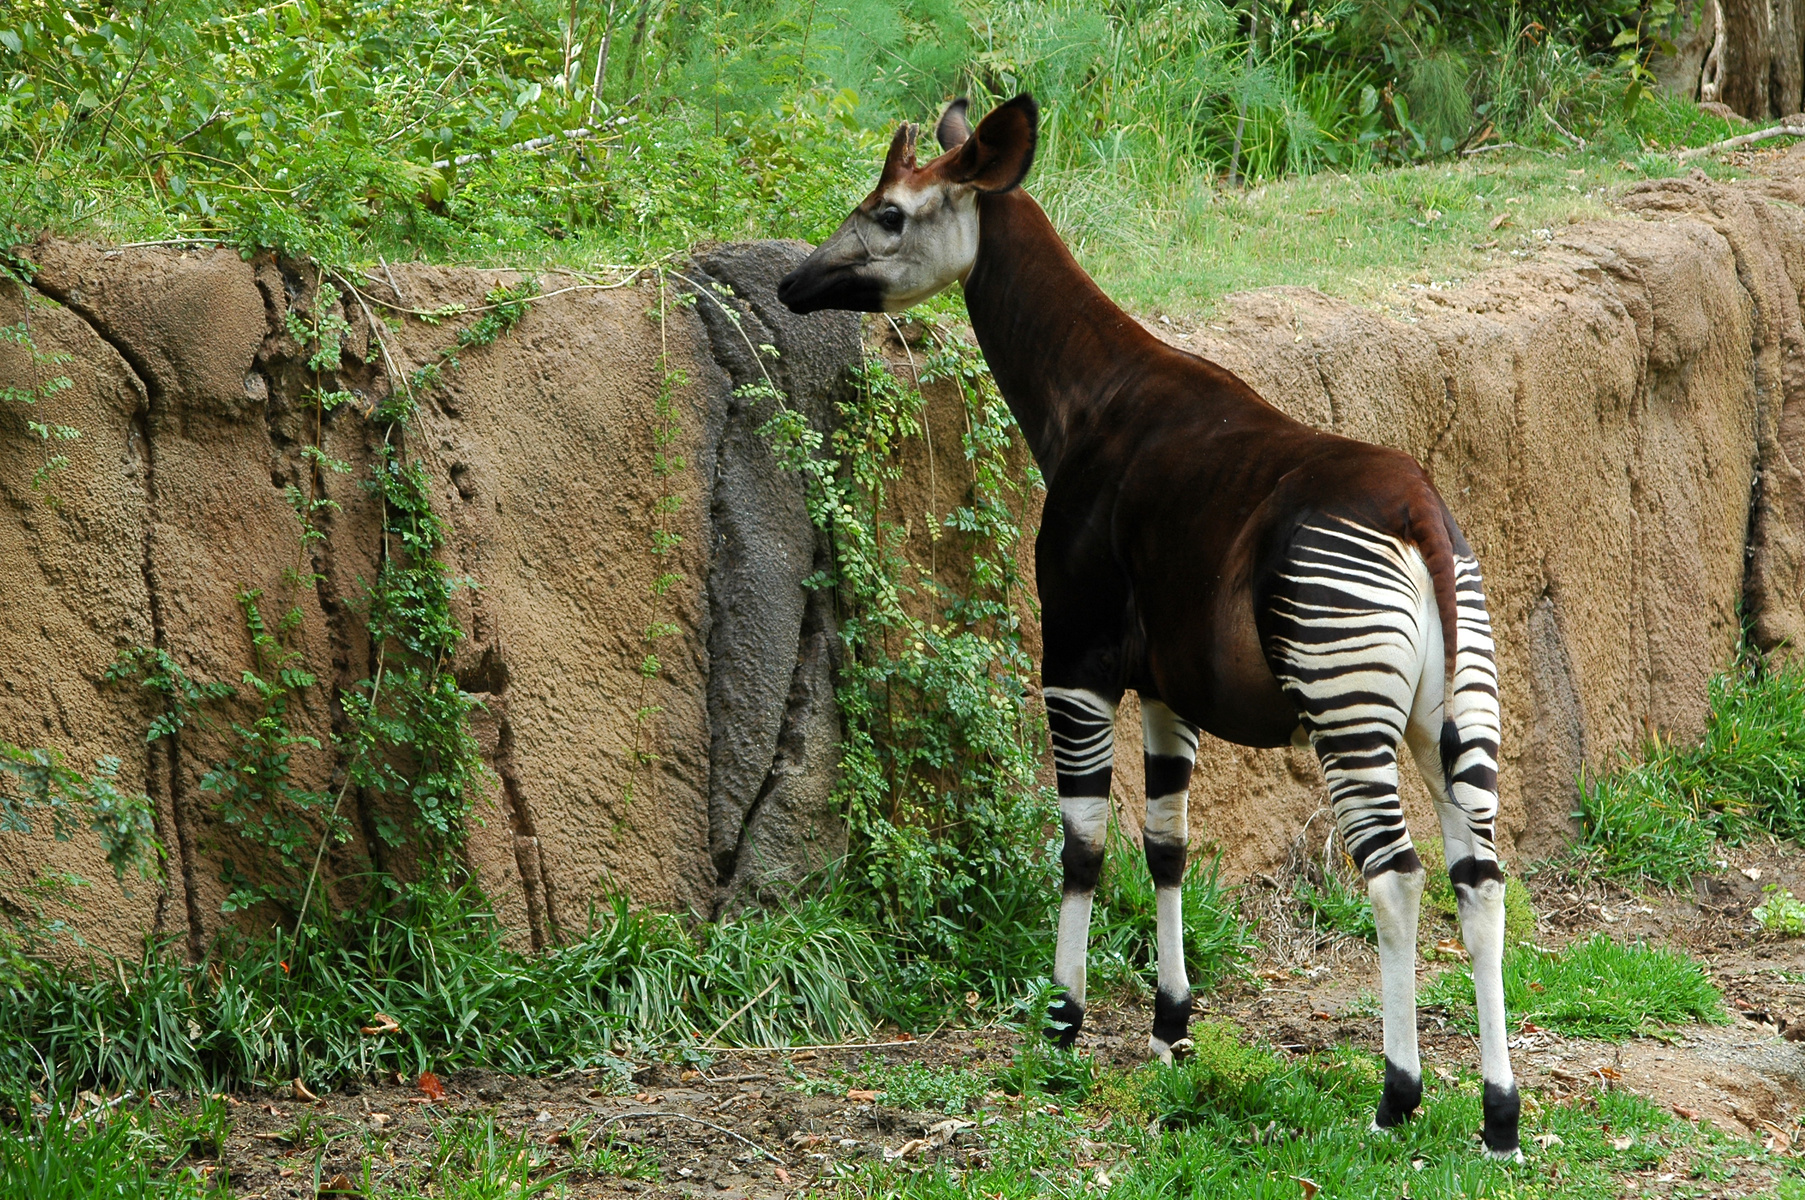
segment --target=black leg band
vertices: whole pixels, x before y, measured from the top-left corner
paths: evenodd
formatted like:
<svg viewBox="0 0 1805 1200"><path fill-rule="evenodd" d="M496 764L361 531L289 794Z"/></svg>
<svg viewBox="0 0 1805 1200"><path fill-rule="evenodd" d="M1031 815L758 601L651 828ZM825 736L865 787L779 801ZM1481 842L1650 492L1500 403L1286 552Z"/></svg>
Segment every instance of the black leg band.
<svg viewBox="0 0 1805 1200"><path fill-rule="evenodd" d="M1386 1060L1383 1092L1374 1120L1378 1128L1387 1129L1400 1126L1412 1116L1421 1102L1422 1086L1420 1073L1410 1073Z"/></svg>
<svg viewBox="0 0 1805 1200"><path fill-rule="evenodd" d="M1155 994L1152 1036L1171 1047L1188 1035L1188 1024L1194 1009L1194 1001L1189 994L1179 997L1169 996L1161 990Z"/></svg>
<svg viewBox="0 0 1805 1200"><path fill-rule="evenodd" d="M1508 1088L1487 1082L1483 1087L1483 1140L1488 1149L1498 1154L1509 1154L1519 1149L1520 1095L1514 1082Z"/></svg>
<svg viewBox="0 0 1805 1200"><path fill-rule="evenodd" d="M1084 1015L1084 1006L1065 995L1051 1004L1048 1011L1049 1024L1046 1033L1047 1037L1061 1048L1068 1049L1074 1045L1083 1025Z"/></svg>

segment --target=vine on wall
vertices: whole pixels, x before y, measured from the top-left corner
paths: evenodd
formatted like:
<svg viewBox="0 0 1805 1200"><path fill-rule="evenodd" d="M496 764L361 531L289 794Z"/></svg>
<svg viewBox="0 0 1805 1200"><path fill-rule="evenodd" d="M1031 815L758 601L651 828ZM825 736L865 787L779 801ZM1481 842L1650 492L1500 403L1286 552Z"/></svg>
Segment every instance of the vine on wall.
<svg viewBox="0 0 1805 1200"><path fill-rule="evenodd" d="M1037 779L1045 731L1026 703L1031 668L1017 614L1022 584L1018 560L1025 506L1039 475L1010 461L1013 421L977 349L933 316L921 318L931 348L915 379L905 379L872 356L857 369L853 397L840 405L841 426L826 440L796 410L782 407L763 429L786 466L804 475L811 518L833 539L834 571L810 583L835 589L847 659L836 690L846 735L839 795L852 829L849 872L880 920L912 942L917 955L905 970L927 987L961 978L951 964L979 950L974 930L1023 926L1019 916L1046 906L1051 796ZM954 568L926 572L907 555L908 527L894 503L905 442L926 432L924 385L954 384L967 422L960 443L972 480L963 503L936 520L929 539L963 545L967 556Z"/></svg>

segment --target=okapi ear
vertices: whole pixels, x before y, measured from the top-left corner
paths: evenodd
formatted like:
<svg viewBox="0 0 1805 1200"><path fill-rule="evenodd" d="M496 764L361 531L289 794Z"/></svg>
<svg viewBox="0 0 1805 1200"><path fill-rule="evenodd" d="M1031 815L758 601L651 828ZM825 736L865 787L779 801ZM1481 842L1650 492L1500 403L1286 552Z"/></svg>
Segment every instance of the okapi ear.
<svg viewBox="0 0 1805 1200"><path fill-rule="evenodd" d="M950 102L936 127L936 137L943 150L950 151L963 145L971 136L967 113L969 101L962 97Z"/></svg>
<svg viewBox="0 0 1805 1200"><path fill-rule="evenodd" d="M892 140L880 179L887 181L894 179L905 170L913 170L916 164L915 151L918 134L918 126L906 121L898 129Z"/></svg>
<svg viewBox="0 0 1805 1200"><path fill-rule="evenodd" d="M947 169L947 178L987 193L1005 192L1018 186L1031 168L1037 143L1038 106L1029 94L1021 94L987 114Z"/></svg>

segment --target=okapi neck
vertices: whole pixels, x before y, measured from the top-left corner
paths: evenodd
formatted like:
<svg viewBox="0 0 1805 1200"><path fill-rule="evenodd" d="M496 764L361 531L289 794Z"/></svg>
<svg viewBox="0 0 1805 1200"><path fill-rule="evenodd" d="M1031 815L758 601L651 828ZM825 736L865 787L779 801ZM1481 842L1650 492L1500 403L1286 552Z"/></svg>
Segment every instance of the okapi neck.
<svg viewBox="0 0 1805 1200"><path fill-rule="evenodd" d="M1051 480L1070 438L1107 396L1120 366L1158 341L1106 296L1072 256L1038 203L1018 189L979 197L979 242L976 257L963 287L974 332L1001 393L1022 430L1044 475Z"/></svg>

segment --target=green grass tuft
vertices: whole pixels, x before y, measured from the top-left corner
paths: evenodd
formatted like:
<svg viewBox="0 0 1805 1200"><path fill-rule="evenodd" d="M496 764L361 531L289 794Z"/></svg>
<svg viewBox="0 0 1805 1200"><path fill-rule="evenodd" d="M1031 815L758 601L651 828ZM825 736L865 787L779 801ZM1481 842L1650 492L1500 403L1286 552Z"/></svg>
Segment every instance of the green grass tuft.
<svg viewBox="0 0 1805 1200"><path fill-rule="evenodd" d="M1769 662L1752 652L1710 684L1710 721L1703 742L1690 748L1659 737L1648 745L1643 761L1581 780L1582 851L1597 870L1610 877L1647 880L1673 887L1717 867L1720 839L1734 844L1764 832L1795 840L1805 837L1805 665Z"/></svg>
<svg viewBox="0 0 1805 1200"><path fill-rule="evenodd" d="M1556 952L1520 945L1507 948L1504 963L1505 1002L1511 1021L1526 1020L1569 1036L1619 1041L1665 1026L1692 1023L1721 1024L1727 1021L1722 996L1700 965L1679 951L1643 943L1619 944L1600 934ZM1474 1028L1471 969L1461 966L1441 973L1423 991L1420 1004L1445 1006L1465 1028Z"/></svg>

